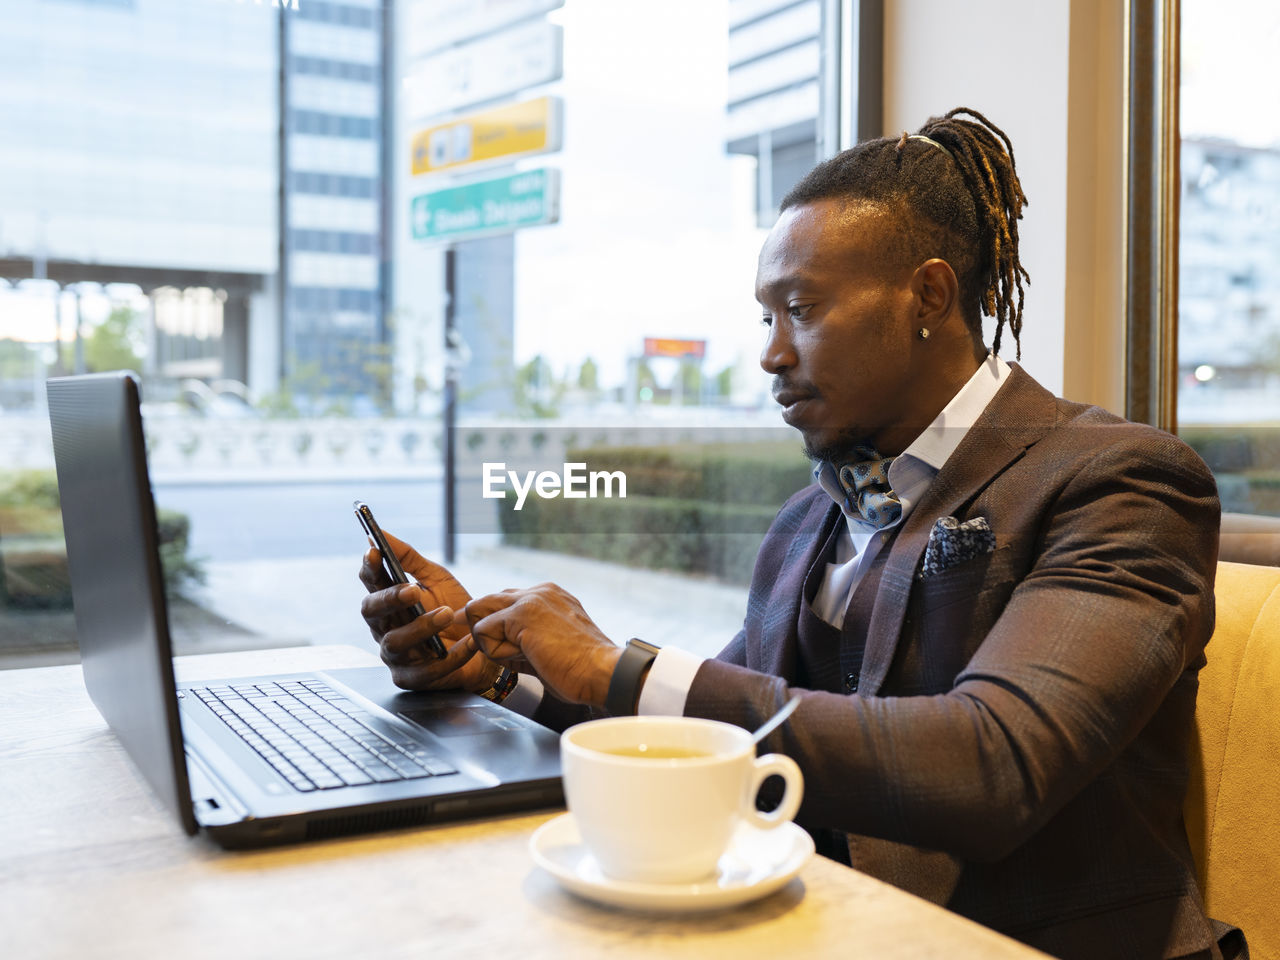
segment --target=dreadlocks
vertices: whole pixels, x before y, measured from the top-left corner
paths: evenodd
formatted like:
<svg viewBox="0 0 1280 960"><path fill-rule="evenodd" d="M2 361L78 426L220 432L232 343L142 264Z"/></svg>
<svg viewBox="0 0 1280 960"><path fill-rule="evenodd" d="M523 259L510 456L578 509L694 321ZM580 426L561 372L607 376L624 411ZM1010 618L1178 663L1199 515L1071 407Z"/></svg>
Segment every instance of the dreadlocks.
<svg viewBox="0 0 1280 960"><path fill-rule="evenodd" d="M1019 259L1017 222L1027 201L1016 173L1012 146L1006 134L975 110L961 106L927 122L914 134L866 141L818 165L783 198L780 209L830 198L868 204L902 217L899 247L890 254L922 260L937 256L949 262L959 278L962 311L971 330L981 340L981 313L997 319L992 352L999 352L1003 329L1007 323L1019 354L1025 284L1030 278Z"/></svg>

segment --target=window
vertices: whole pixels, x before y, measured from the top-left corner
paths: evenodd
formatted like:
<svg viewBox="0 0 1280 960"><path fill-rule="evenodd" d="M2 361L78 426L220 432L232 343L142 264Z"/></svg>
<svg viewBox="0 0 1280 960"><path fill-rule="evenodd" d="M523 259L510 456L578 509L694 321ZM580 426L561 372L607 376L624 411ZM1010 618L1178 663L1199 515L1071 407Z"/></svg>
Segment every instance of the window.
<svg viewBox="0 0 1280 960"><path fill-rule="evenodd" d="M1280 361L1280 114L1257 98L1240 92L1280 90L1280 66L1272 53L1280 39L1280 10L1272 3L1235 0L1225 4L1182 0L1181 161L1181 210L1179 264L1177 396L1179 433L1199 451L1217 475L1224 511L1280 515Z"/></svg>
<svg viewBox="0 0 1280 960"><path fill-rule="evenodd" d="M154 494L161 516L178 652L363 639L355 567L364 542L349 505L365 498L389 528L434 556L445 550L442 408L456 386L458 557L482 590L541 579L536 556L638 564L720 578L742 594L757 540L788 490L808 480L798 444L781 424L757 360L762 338L753 291L756 253L782 195L835 141L822 133L823 76L837 2L801 0L603 4L589 0L291 2L51 0L0 7L0 279L0 667L76 658L43 389L45 376L130 367L140 375ZM480 495L484 463L561 468L579 456L598 469L630 470L635 513L603 500L518 511ZM516 228L468 229L469 217L526 217L534 199L545 207ZM449 227L433 234L422 217L445 201L458 203ZM706 643L717 646L736 629L736 601ZM491 121L491 115L532 103L535 120ZM690 514L717 519L702 540L688 537ZM542 551L512 567L512 542ZM742 460L744 444L757 439L775 446Z"/></svg>

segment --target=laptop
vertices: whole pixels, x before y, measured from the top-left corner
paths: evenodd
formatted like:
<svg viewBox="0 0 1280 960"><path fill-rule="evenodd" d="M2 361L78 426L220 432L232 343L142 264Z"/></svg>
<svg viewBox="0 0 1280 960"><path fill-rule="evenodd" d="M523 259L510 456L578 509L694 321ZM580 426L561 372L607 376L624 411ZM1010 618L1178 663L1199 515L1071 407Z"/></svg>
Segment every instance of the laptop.
<svg viewBox="0 0 1280 960"><path fill-rule="evenodd" d="M400 692L383 666L280 676L233 678L210 683L176 683L155 517L136 379L124 372L50 379L46 384L78 639L86 690L139 771L189 834L203 833L225 848L250 847L562 804L558 736L546 728L474 694ZM352 610L353 634L360 634L358 611Z"/></svg>

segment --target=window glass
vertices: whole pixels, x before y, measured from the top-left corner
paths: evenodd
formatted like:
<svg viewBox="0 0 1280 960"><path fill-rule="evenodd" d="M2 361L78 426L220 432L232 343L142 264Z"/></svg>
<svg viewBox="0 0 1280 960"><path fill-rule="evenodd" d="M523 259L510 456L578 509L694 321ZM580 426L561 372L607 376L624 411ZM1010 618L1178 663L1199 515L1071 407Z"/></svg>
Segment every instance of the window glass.
<svg viewBox="0 0 1280 960"><path fill-rule="evenodd" d="M1280 286L1280 111L1264 108L1256 93L1280 90L1280 63L1273 54L1280 39L1280 8L1266 0L1232 0L1226 3L1182 0L1181 180L1178 419L1180 434L1199 450L1217 475L1224 511L1280 515Z"/></svg>
<svg viewBox="0 0 1280 960"><path fill-rule="evenodd" d="M456 384L456 537L459 570L478 591L539 581L552 563L648 567L726 586L738 622L755 545L785 495L809 479L797 440L781 425L757 360L764 333L752 292L756 254L782 195L817 160L820 0L653 0L639 5L568 0L0 0L0 418L0 667L72 661L77 657L43 384L46 377L127 368L140 376L153 493L160 515L175 644L179 653L310 642L365 642L355 571L364 542L350 503L368 500L385 526L435 558L445 554L445 388ZM555 473L563 491L580 481L583 497L520 495L515 488L528 471ZM706 637L712 653L734 632L730 621Z"/></svg>

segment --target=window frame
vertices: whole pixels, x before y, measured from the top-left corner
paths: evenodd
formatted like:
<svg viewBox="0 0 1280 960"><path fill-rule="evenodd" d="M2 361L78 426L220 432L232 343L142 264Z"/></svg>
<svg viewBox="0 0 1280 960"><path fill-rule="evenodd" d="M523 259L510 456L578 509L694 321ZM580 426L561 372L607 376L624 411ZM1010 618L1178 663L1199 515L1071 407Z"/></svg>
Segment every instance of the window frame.
<svg viewBox="0 0 1280 960"><path fill-rule="evenodd" d="M1180 93L1180 0L1127 0L1126 37L1125 198L1123 299L1125 322L1125 416L1131 420L1148 423L1170 432L1177 431L1177 337L1181 131L1179 119Z"/></svg>

